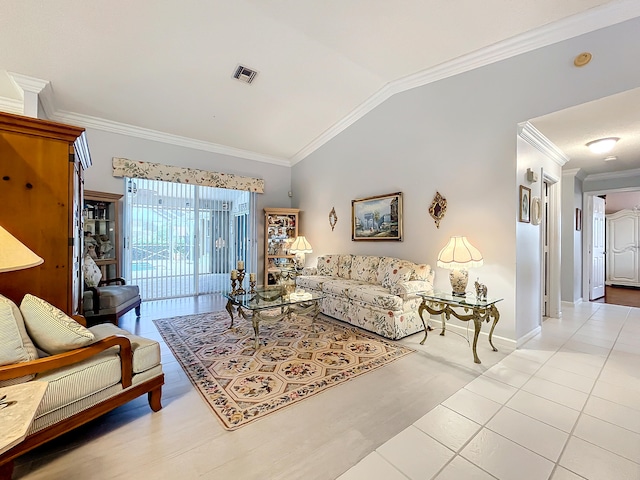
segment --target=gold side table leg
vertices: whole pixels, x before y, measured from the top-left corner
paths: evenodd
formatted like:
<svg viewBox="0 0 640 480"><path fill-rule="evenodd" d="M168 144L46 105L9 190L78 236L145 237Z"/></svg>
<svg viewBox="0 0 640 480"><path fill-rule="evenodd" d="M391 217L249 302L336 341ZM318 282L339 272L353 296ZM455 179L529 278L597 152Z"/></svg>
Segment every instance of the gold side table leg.
<svg viewBox="0 0 640 480"><path fill-rule="evenodd" d="M255 339L254 346L256 353L259 347L259 328L260 316L259 311L255 311L252 317L252 324L254 331Z"/></svg>
<svg viewBox="0 0 640 480"><path fill-rule="evenodd" d="M233 304L230 299L228 301L225 308L229 314L231 318L231 322L229 328L229 329L233 328L234 319L233 314Z"/></svg>
<svg viewBox="0 0 640 480"><path fill-rule="evenodd" d="M498 323L500 316L500 315L495 305L492 305L489 311L489 318L493 317L494 319L489 335L489 342L493 350L493 351L497 352L498 350L493 344L492 339L493 333L497 323Z"/></svg>
<svg viewBox="0 0 640 480"><path fill-rule="evenodd" d="M423 324L425 335L423 339L420 343L420 345L424 345L428 335L428 328L427 324L424 320L423 315L423 313L426 308L425 301L423 300L418 309L419 316Z"/></svg>
<svg viewBox="0 0 640 480"><path fill-rule="evenodd" d="M473 349L474 363L481 364L481 362L477 354L477 342L481 330L482 320L475 311L473 317L474 325L474 332Z"/></svg>

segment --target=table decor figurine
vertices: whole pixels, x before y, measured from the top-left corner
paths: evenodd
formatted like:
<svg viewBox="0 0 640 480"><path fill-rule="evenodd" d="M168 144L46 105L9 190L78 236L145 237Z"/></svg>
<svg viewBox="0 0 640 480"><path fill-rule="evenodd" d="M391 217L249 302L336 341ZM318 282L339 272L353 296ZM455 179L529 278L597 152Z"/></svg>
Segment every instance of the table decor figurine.
<svg viewBox="0 0 640 480"><path fill-rule="evenodd" d="M249 293L254 294L252 293L256 293L255 288L257 283L256 280L256 274L254 273L250 273L249 277L249 281L250 289Z"/></svg>
<svg viewBox="0 0 640 480"><path fill-rule="evenodd" d="M486 285L479 283L479 277L475 282L476 297L480 300L486 301L487 299L487 289Z"/></svg>

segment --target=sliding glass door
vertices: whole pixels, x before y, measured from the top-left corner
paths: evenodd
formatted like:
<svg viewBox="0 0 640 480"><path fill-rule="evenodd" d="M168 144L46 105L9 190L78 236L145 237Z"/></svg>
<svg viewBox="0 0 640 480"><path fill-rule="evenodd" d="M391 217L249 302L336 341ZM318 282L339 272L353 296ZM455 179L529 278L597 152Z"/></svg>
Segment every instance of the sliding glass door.
<svg viewBox="0 0 640 480"><path fill-rule="evenodd" d="M141 179L126 179L124 227L125 234L124 249L124 276L132 283L138 285L144 300L189 296L227 291L229 287L229 274L239 260L244 260L248 272L256 272L257 254L255 235L255 193L243 191Z"/></svg>

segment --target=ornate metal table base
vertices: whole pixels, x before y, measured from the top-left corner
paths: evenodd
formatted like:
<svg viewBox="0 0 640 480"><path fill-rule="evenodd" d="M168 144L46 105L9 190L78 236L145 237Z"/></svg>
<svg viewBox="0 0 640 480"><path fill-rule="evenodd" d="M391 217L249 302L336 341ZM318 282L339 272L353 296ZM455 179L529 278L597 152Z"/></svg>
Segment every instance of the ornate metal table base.
<svg viewBox="0 0 640 480"><path fill-rule="evenodd" d="M489 342L494 352L499 350L492 344L492 337L495 327L499 320L500 315L494 303L486 306L474 306L464 307L456 305L451 305L443 301L430 300L424 299L419 307L418 312L423 324L425 331L424 339L419 343L423 345L427 338L429 327L422 316L425 309L430 315L442 315L442 330L440 335L444 336L446 330L445 319L450 321L451 315L462 321L474 321L474 327L473 354L475 363L479 364L481 363L476 350L478 338L484 321L489 322L493 317L493 323L490 330L489 337ZM471 311L471 313L457 313L453 308L460 308L467 312Z"/></svg>
<svg viewBox="0 0 640 480"><path fill-rule="evenodd" d="M303 315L308 314L313 314L312 325L313 329L316 319L320 312L320 309L318 300L313 300L308 302L289 304L280 307L280 313L272 316L265 316L261 314L265 309L255 309L250 317L254 331L255 339L255 350L257 351L259 347L259 326L261 321L279 321L286 317L290 319L292 313L301 314ZM225 307L231 318L231 322L229 328L232 329L234 321L233 311L234 303L229 299ZM238 316L248 320L249 318L242 307L236 304ZM272 307L271 309L279 307Z"/></svg>

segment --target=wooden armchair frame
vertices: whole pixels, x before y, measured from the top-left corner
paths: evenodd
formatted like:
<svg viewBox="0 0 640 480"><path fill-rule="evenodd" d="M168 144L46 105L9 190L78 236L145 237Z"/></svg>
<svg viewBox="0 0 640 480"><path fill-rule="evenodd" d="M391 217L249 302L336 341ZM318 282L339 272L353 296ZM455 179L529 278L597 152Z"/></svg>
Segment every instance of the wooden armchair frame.
<svg viewBox="0 0 640 480"><path fill-rule="evenodd" d="M51 370L78 363L110 348L119 347L122 377L121 382L123 390L122 392L70 417L27 436L22 442L0 455L0 480L11 480L14 459L44 443L94 419L136 398L144 393L148 393L148 401L151 409L156 412L162 408L161 401L162 386L164 382L164 374L158 376L132 387L132 378L133 374L131 341L125 336L119 335L113 335L87 346L63 353L27 362L4 366L0 366L0 380L7 380L31 374L43 373ZM81 315L72 317L81 324L86 325L86 320Z"/></svg>

